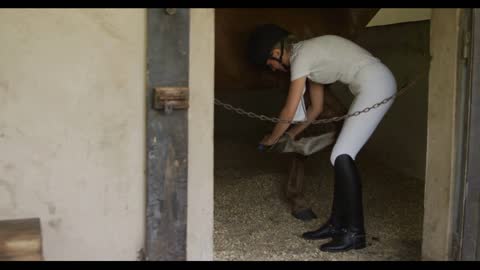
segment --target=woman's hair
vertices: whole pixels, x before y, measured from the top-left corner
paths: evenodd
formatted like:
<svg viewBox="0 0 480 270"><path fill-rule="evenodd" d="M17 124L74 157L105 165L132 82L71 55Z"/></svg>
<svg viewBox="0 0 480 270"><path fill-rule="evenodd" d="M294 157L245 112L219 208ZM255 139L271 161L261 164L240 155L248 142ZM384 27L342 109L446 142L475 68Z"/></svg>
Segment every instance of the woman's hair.
<svg viewBox="0 0 480 270"><path fill-rule="evenodd" d="M292 48L293 44L300 42L299 41L299 40L295 35L291 34L290 34L281 41L277 42L272 49L281 49L281 43L283 40L284 44L284 49L288 52L290 52Z"/></svg>

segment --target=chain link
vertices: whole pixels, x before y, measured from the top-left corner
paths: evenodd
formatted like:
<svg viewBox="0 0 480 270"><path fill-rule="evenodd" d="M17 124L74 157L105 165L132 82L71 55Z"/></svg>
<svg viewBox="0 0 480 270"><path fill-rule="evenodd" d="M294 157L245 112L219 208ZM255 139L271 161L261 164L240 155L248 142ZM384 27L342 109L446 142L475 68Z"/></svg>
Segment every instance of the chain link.
<svg viewBox="0 0 480 270"><path fill-rule="evenodd" d="M422 74L408 84L404 86L398 91L393 95L369 107L367 107L362 110L341 116L334 117L327 119L319 119L311 122L311 124L325 124L327 123L341 121L348 118L357 116L363 113L366 113L373 109L375 109L385 104L406 92L406 90L410 88L417 83L420 79L424 77L429 72ZM231 104L225 103L215 98L214 103L217 105L221 106L227 110L232 111L238 114L251 118L258 119L264 121L268 121L276 123L286 123L295 124L304 123L308 121L294 121L282 120L278 118L274 117L269 117L265 115L255 113L246 111L241 108L232 106Z"/></svg>

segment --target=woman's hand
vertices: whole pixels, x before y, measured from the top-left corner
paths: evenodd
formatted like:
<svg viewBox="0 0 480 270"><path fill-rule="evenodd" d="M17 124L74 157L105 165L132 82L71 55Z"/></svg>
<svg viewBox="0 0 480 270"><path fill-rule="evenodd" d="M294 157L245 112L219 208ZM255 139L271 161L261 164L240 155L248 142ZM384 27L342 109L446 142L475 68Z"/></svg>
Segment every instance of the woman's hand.
<svg viewBox="0 0 480 270"><path fill-rule="evenodd" d="M291 138L293 140L295 140L296 134L295 135L292 131L288 131L284 133Z"/></svg>
<svg viewBox="0 0 480 270"><path fill-rule="evenodd" d="M303 91L305 87L306 76L304 76L295 80L291 82L289 90L286 103L283 108L278 118L285 121L277 123L274 128L269 138L264 138L263 142L267 145L271 145L276 143L279 138L283 135L290 125L290 121L295 117L295 113L303 95ZM283 122L288 120L288 123Z"/></svg>
<svg viewBox="0 0 480 270"><path fill-rule="evenodd" d="M270 146L276 143L276 140L273 140L271 136L271 134L269 134L265 136L264 137L260 143L261 144L268 146Z"/></svg>

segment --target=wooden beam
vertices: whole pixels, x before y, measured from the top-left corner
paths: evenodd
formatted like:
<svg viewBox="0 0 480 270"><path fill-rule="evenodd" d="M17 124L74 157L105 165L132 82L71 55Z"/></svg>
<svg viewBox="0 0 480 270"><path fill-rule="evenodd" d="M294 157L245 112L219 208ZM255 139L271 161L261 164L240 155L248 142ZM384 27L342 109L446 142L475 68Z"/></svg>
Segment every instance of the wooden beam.
<svg viewBox="0 0 480 270"><path fill-rule="evenodd" d="M451 222L453 218L454 206L454 186L457 181L455 169L456 163L456 154L458 150L457 139L459 130L456 129L458 122L456 118L458 111L457 103L459 98L459 60L461 49L459 43L462 31L460 24L462 17L461 9L450 9L433 8L430 26L430 50L432 58L430 65L429 78L426 168L424 202L422 260L431 261L450 260L449 254L452 248L452 231Z"/></svg>
<svg viewBox="0 0 480 270"><path fill-rule="evenodd" d="M169 111L155 109L154 102L154 89L160 87L168 87L178 89L188 89L189 51L189 41L190 9L147 9L148 46L147 53L147 132L147 204L145 260L154 261L181 261L186 260L187 189L188 159L188 106L182 106L185 108Z"/></svg>
<svg viewBox="0 0 480 270"><path fill-rule="evenodd" d="M43 260L42 247L42 241L40 221L38 218L32 218L30 219L24 219L6 220L0 221L0 261L36 261Z"/></svg>

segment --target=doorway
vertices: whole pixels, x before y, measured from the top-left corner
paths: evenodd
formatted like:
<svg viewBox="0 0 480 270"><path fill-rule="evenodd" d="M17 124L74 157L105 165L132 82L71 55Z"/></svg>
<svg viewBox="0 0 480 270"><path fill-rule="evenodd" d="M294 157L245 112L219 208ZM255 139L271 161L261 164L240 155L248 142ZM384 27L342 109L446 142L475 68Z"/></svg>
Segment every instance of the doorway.
<svg viewBox="0 0 480 270"><path fill-rule="evenodd" d="M219 260L421 260L427 133L428 77L424 76L416 85L396 101L374 134L357 157L364 187L365 218L368 236L366 249L340 254L329 254L319 251L318 246L325 241L305 241L300 236L302 232L315 229L328 218L333 190L333 170L329 162L329 150L312 155L305 161L303 191L306 200L318 218L308 221L302 221L292 216L291 207L285 196L285 184L288 180L293 156L286 154L258 153L256 146L260 139L272 130L272 123L246 117L219 107L215 107L214 168L214 259ZM225 102L248 111L276 117L282 106L288 90L288 76L248 68L242 45L250 28L262 22L275 22L305 39L322 34L335 34L349 38L379 57L392 71L400 88L420 74L428 74L430 59L429 45L430 21L423 21L359 29L353 38L347 9L272 9L267 11L260 9L238 10L221 9L216 11L216 44L215 97ZM328 91L347 108L353 97L344 85L336 84Z"/></svg>
<svg viewBox="0 0 480 270"><path fill-rule="evenodd" d="M214 97L254 112L275 115L282 105L288 80L269 73L241 73L242 52L230 54L230 64L222 64L218 55L220 46L234 48L243 42L229 38L218 39L227 32L243 38L248 31L243 24L234 24L233 31L217 31L214 18L219 19L219 10L195 9L190 12L190 57L189 62L190 106L188 112L188 196L180 198L173 196L172 207L165 210L167 214L176 214L177 206L187 206L186 225L186 238L171 239L178 244L186 243L186 248L175 251L189 260L244 260L253 259L342 260L391 259L451 260L456 258L455 247L462 246L461 235L456 234L455 229L469 224L455 224L455 220L465 218L456 210L464 209L466 214L474 212L461 203L459 196L457 156L462 151L459 147L458 106L463 92L460 68L463 59L470 59L466 51L468 28L461 27L468 9L432 9L431 22L418 27L400 50L392 53L385 49L383 56L396 75L399 86L412 78L405 65L417 71L422 65L395 62L403 52L406 58L423 56L427 51L418 48L430 42L428 52L431 56L428 82L423 82L424 88L415 92L410 90L395 103L372 138L359 155L363 162L359 162L366 184L365 191L369 214L367 228L370 232L369 247L387 245L389 252L382 254L367 250L341 257L324 257L317 252L318 243L298 242L299 233L315 228L325 216L329 207L332 173L327 161L328 153L319 153L305 163L305 194L318 217L317 221L308 223L293 218L284 199L282 182L288 173L292 158L285 155L262 155L255 150L260 137L271 130L271 123L248 119L216 107L214 116ZM347 28L334 28L343 23L349 24L349 20L342 20L342 15L326 9L326 13L330 14L330 25L310 21L307 27L302 23L290 27L306 38L330 29L341 36L353 33ZM353 41L380 53L391 41L377 38L371 31L388 32L380 28L371 29L353 37ZM259 9L256 16L249 10L245 16L253 26L256 17L282 21L286 14L266 16ZM422 115L427 108L426 125L426 156L422 167L421 153L413 158L410 154L424 152L422 143L424 128ZM349 101L349 93L336 84L331 90L345 106ZM389 143L388 150L404 145L403 154L394 156L377 145ZM410 197L398 204L378 205L378 200L390 202L397 200L405 190ZM147 232L160 235L156 239L173 236L168 230ZM383 238L381 233L388 232L388 226L395 231L392 239ZM415 225L411 226L398 218L410 215ZM411 144L409 140L399 141L398 134L416 139ZM422 95L428 95L426 108L417 107L422 103ZM272 235L281 237L279 244L272 247ZM416 117L412 120L398 116L399 112ZM385 218L376 206L384 209L391 216ZM409 24L390 26L404 30ZM285 233L273 234L267 226ZM422 26L430 35L421 37ZM245 75L239 83L234 74ZM375 226L375 221L384 223L387 227ZM302 250L307 251L294 258L290 257ZM151 16L159 16L156 10L151 10ZM302 18L306 20L308 12L303 10ZM401 106L407 107L408 111L401 112ZM425 171L423 184L420 171ZM396 165L390 161L402 162L401 166ZM300 8L287 11L302 12ZM148 140L147 147L156 142ZM390 181L400 177L404 181ZM233 21L235 16L225 16ZM473 199L467 195L466 202ZM222 90L222 81L227 83Z"/></svg>

